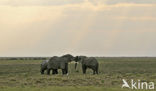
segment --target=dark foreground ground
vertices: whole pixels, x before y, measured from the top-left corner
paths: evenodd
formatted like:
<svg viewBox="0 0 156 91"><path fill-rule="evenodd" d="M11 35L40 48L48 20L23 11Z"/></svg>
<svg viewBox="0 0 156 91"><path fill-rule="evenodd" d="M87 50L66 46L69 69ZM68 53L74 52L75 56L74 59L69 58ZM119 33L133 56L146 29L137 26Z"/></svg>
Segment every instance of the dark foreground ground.
<svg viewBox="0 0 156 91"><path fill-rule="evenodd" d="M149 82L154 82L156 85L156 58L97 58L100 64L99 73L99 75L92 75L92 71L91 70L87 70L87 74L83 75L81 70L81 66L79 63L77 72L74 68L74 64L73 63L69 64L69 74L68 76L64 75L65 76L61 75L61 70L59 70L59 74L57 75L40 75L40 64L42 60L0 60L0 91L70 91L121 91L132 91L132 90L125 88L123 89L121 88L122 84L122 79L130 80L132 79L136 80L140 79L142 83L143 81ZM138 90L141 91L152 91L150 90Z"/></svg>

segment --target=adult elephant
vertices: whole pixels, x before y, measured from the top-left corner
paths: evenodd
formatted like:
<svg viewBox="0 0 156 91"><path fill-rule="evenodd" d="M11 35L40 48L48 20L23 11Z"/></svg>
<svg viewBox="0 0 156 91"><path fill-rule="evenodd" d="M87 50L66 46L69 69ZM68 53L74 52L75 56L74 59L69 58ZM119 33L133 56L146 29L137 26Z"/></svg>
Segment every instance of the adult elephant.
<svg viewBox="0 0 156 91"><path fill-rule="evenodd" d="M77 66L77 62L80 62L82 64L82 68L83 74L87 74L86 73L87 68L89 68L93 70L93 74L98 74L98 70L99 64L97 60L93 57L80 56L76 56L75 59L75 63L76 61L75 66L75 70Z"/></svg>
<svg viewBox="0 0 156 91"><path fill-rule="evenodd" d="M41 74L44 74L44 71L48 69L47 68L49 60L44 60L41 64L41 69L40 70ZM53 74L58 74L58 73L57 69L54 69L52 73Z"/></svg>
<svg viewBox="0 0 156 91"><path fill-rule="evenodd" d="M54 57L50 58L50 59L47 66L47 74L49 75L50 74L50 70L53 70L62 69L62 74L67 74L68 72L68 63L72 61L74 58L72 55L68 54L67 54L65 55L64 55L60 57Z"/></svg>

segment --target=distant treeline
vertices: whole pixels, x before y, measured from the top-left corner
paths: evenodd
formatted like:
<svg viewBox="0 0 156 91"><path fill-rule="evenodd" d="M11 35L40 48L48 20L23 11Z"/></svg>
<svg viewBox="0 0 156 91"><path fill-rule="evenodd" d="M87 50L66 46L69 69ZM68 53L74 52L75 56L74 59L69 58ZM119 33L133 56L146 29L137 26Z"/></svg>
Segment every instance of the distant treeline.
<svg viewBox="0 0 156 91"><path fill-rule="evenodd" d="M50 57L0 57L0 60L45 60L49 58Z"/></svg>
<svg viewBox="0 0 156 91"><path fill-rule="evenodd" d="M0 60L46 60L50 58L51 57L0 57ZM115 59L113 58L118 59L125 59L129 58L130 59L135 59L133 58L137 59L135 58L140 59L144 58L142 59L147 58L145 59L150 58L150 59L153 58L155 59L156 57L96 57L94 58L101 59Z"/></svg>

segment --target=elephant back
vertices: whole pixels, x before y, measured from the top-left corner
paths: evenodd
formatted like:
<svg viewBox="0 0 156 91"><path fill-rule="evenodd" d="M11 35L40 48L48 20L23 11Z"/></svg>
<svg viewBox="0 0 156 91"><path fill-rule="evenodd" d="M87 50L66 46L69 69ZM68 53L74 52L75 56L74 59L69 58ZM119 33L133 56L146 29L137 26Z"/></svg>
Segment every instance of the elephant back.
<svg viewBox="0 0 156 91"><path fill-rule="evenodd" d="M48 68L53 69L64 69L67 63L68 63L66 58L58 57L54 57L56 58L51 58L48 63Z"/></svg>
<svg viewBox="0 0 156 91"><path fill-rule="evenodd" d="M82 64L86 64L87 65L93 66L98 64L98 61L93 57L90 57L86 58L82 60Z"/></svg>

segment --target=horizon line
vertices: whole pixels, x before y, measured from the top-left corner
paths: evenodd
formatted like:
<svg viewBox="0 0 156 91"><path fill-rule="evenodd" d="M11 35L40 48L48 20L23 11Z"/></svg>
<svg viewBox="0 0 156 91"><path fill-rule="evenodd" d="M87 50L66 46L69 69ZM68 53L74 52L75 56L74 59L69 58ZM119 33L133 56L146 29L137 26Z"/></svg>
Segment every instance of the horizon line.
<svg viewBox="0 0 156 91"><path fill-rule="evenodd" d="M34 57L38 58L37 57L45 58L50 57L54 57L52 56L0 56L0 58L25 58L23 57L32 58L30 57L36 58ZM156 56L86 56L89 57L156 57ZM80 56L80 55L79 54L79 56Z"/></svg>

